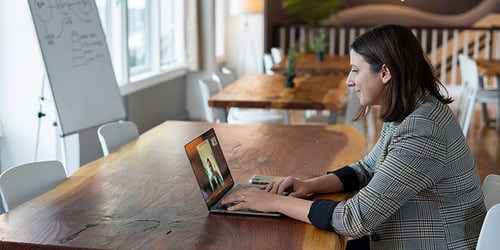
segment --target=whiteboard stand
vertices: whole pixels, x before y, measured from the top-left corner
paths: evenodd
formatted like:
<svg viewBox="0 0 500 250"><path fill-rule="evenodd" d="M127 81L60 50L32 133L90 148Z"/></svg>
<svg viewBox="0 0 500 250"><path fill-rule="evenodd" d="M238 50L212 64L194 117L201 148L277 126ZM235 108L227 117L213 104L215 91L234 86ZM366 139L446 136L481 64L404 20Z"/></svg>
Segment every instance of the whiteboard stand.
<svg viewBox="0 0 500 250"><path fill-rule="evenodd" d="M36 144L35 146L34 161L40 161L39 157L40 135L43 119L49 122L47 119L53 119L52 124L54 129L55 141L55 157L65 166L66 174L71 174L79 168L79 140L78 133L70 136L61 136L62 132L56 115L49 111L44 111L49 108L45 107L50 103L50 98L46 98L46 86L48 78L45 71L42 78L41 93L39 99L39 110L37 114L38 121L37 122ZM55 107L52 108L55 112Z"/></svg>
<svg viewBox="0 0 500 250"><path fill-rule="evenodd" d="M38 161L38 155L40 140L40 130L42 122L42 118L46 116L46 115L43 111L44 104L45 98L45 87L47 76L46 77L46 72L44 71L42 79L41 90L39 100L39 110L37 114L37 119L38 117L37 124L36 140L35 144L34 161Z"/></svg>

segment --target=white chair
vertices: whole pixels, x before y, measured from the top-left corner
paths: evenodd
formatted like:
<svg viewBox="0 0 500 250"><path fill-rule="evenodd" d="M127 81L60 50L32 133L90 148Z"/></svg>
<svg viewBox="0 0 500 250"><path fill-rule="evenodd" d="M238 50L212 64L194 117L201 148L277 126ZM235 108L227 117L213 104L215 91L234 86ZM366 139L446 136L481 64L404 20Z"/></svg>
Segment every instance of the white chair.
<svg viewBox="0 0 500 250"><path fill-rule="evenodd" d="M218 89L222 89L226 86L223 86L223 83L227 82L226 81L222 73L218 72L213 72L212 75L212 80L216 81L218 85Z"/></svg>
<svg viewBox="0 0 500 250"><path fill-rule="evenodd" d="M484 221L482 225L478 240L476 247L476 250L490 250L499 249L500 229L499 231L500 219L500 204L496 204L488 210Z"/></svg>
<svg viewBox="0 0 500 250"><path fill-rule="evenodd" d="M221 68L221 72L224 74L232 75L234 77L233 81L236 80L236 79L238 75L235 69L234 69L230 67L224 66L222 67Z"/></svg>
<svg viewBox="0 0 500 250"><path fill-rule="evenodd" d="M481 103L482 115L484 124L488 125L488 124L492 122L497 123L495 122L500 122L500 117L496 117L490 118L488 113L487 104L490 103L494 103L498 104L499 100L498 94L498 90L496 89L490 89L492 88L486 89L483 81L484 77L479 77L478 84L478 88L476 98L476 102L477 102ZM475 63L477 68L477 63L475 60L474 63ZM498 115L500 112L497 112Z"/></svg>
<svg viewBox="0 0 500 250"><path fill-rule="evenodd" d="M227 68L223 68L222 67L221 72L213 72L212 75L212 79L220 83L220 89L224 89L227 86L232 83L236 80L236 76L233 70Z"/></svg>
<svg viewBox="0 0 500 250"><path fill-rule="evenodd" d="M285 114L283 110L248 108L239 108L235 107L231 108L228 114L228 123L233 124L286 124L285 118Z"/></svg>
<svg viewBox="0 0 500 250"><path fill-rule="evenodd" d="M227 121L228 123L237 124L253 124L257 123L278 124L285 124L285 116L283 110L254 109L246 108L239 108L233 107L228 110ZM199 80L199 85L202 98L203 105L205 113L205 117L206 121L214 123L214 122L218 122L217 118L214 113L212 108L208 106L208 102L209 98L220 91L221 91L219 83L213 80L209 79Z"/></svg>
<svg viewBox="0 0 500 250"><path fill-rule="evenodd" d="M459 54L459 63L462 57L462 60L467 59L471 65L474 64L474 66L470 66L475 68L476 76L477 79L472 80L472 73L470 73L470 70L462 70L462 63L460 63L460 67L462 80L462 90L457 100L459 101L463 100L465 94L467 94L467 90L465 90L463 85L464 83L464 79L468 79L476 82L476 86L477 90L476 91L475 102L481 103L482 112L483 120L485 124L496 121L499 118L494 119L490 119L488 115L487 103L498 103L499 99L498 98L498 93L496 89L485 89L482 79L479 75L477 68L477 64L475 60L464 54Z"/></svg>
<svg viewBox="0 0 500 250"><path fill-rule="evenodd" d="M284 50L282 48L276 47L272 47L270 50L272 58L272 60L274 63L275 64L279 64L282 59L284 56Z"/></svg>
<svg viewBox="0 0 500 250"><path fill-rule="evenodd" d="M474 109L476 97L478 89L478 71L476 62L464 54L459 54L459 61L462 78L462 92L460 93L460 97L458 105L459 109L458 119L459 123L462 128L464 136L466 137L469 129L472 118L474 113Z"/></svg>
<svg viewBox="0 0 500 250"><path fill-rule="evenodd" d="M131 121L118 121L104 124L99 127L97 131L99 140L104 156L116 150L120 147L131 141L139 136L139 132L137 127L135 123Z"/></svg>
<svg viewBox="0 0 500 250"><path fill-rule="evenodd" d="M363 120L353 121L359 110L361 106L359 99L355 93L352 88L349 88L349 94L347 103L343 115L337 116L337 124L351 125L359 131L360 133L371 136L375 133L375 129L374 118L372 112L368 113L366 117L366 121ZM324 111L322 111L315 114L311 115L305 117L304 123L308 125L324 125L328 123L329 113Z"/></svg>
<svg viewBox="0 0 500 250"><path fill-rule="evenodd" d="M198 82L202 99L204 112L205 112L205 121L213 123L218 122L217 119L216 115L214 114L213 110L209 105L208 107L208 102L209 98L217 93L222 89L221 84L214 80L208 79L203 79Z"/></svg>
<svg viewBox="0 0 500 250"><path fill-rule="evenodd" d="M272 72L273 60L270 54L264 53L263 55L263 59L264 73L268 75L272 75L274 74L273 70Z"/></svg>
<svg viewBox="0 0 500 250"><path fill-rule="evenodd" d="M488 174L485 178L483 182L482 189L484 196L484 202L487 210L488 210L494 205L498 203L500 203L500 175L492 174Z"/></svg>
<svg viewBox="0 0 500 250"><path fill-rule="evenodd" d="M2 196L3 207L6 212L54 188L67 177L65 168L60 161L42 161L40 162L35 162L18 165L8 169L0 175L0 192Z"/></svg>

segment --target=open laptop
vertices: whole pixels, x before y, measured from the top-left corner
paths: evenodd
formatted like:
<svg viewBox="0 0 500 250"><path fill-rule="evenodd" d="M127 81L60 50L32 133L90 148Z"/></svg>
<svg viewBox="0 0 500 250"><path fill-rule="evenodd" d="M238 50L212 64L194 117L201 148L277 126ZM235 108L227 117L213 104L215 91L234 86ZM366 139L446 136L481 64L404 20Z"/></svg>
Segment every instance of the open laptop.
<svg viewBox="0 0 500 250"><path fill-rule="evenodd" d="M247 210L233 211L228 211L225 206L221 204L222 197L242 188L247 188L256 185L246 184L235 184L232 177L213 127L185 145L185 150L191 164L195 176L199 185L202 196L210 212L251 215L268 216L272 216L276 217L282 215L279 213L271 213Z"/></svg>

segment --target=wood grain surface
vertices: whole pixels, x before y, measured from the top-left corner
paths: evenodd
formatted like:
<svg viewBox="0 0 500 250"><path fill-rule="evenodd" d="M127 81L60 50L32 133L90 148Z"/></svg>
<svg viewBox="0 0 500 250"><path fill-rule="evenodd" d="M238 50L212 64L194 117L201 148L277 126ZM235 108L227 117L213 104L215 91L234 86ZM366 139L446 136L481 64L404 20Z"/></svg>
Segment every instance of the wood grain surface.
<svg viewBox="0 0 500 250"><path fill-rule="evenodd" d="M145 133L119 150L82 167L56 188L0 216L0 248L14 247L24 249L86 248L105 249L344 249L345 238L332 233L319 230L308 224L296 221L285 216L277 218L209 214L200 193L183 147L185 143L212 127L216 132L235 180L240 183L246 182L253 174L270 175L292 175L304 178L320 175L359 159L367 148L364 137L351 127L343 126L232 125L191 122L168 121ZM327 197L342 200L351 194L338 194Z"/></svg>
<svg viewBox="0 0 500 250"><path fill-rule="evenodd" d="M348 98L348 90L346 85L344 76L330 75L312 75L295 77L295 88L288 88L284 87L285 77L281 75L252 74L243 76L228 86L221 92L211 97L207 104L212 107L226 108L233 107L256 108L291 109L314 109L321 110L326 109L336 111L344 109Z"/></svg>

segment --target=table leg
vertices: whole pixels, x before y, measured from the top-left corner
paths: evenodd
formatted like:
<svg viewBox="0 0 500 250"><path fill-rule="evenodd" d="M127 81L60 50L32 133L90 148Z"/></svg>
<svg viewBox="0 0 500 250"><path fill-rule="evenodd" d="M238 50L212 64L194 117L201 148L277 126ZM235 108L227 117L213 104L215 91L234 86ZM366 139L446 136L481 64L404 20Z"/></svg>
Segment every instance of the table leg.
<svg viewBox="0 0 500 250"><path fill-rule="evenodd" d="M334 111L330 110L330 112L328 120L328 124L336 124L337 122L337 111Z"/></svg>
<svg viewBox="0 0 500 250"><path fill-rule="evenodd" d="M286 120L284 121L286 125L287 123L287 125L291 124L290 119L290 113L288 109L285 109L284 111L285 115L284 119Z"/></svg>
<svg viewBox="0 0 500 250"><path fill-rule="evenodd" d="M220 122L227 123L227 117L228 113L226 109L227 108L213 108L214 113L220 121Z"/></svg>

